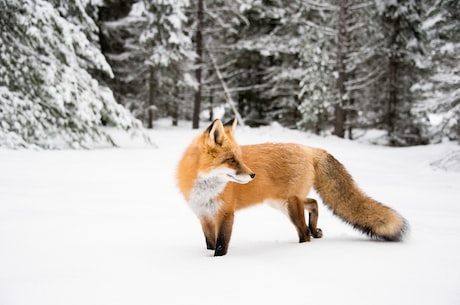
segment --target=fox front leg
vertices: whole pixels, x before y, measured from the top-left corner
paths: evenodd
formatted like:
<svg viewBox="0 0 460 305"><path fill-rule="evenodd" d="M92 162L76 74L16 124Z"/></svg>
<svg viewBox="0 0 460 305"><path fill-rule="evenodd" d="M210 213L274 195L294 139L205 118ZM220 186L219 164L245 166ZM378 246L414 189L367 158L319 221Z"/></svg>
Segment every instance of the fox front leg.
<svg viewBox="0 0 460 305"><path fill-rule="evenodd" d="M215 250L216 248L216 225L214 219L206 217L202 217L204 218L200 218L200 220L203 232L205 236L206 246L208 250Z"/></svg>
<svg viewBox="0 0 460 305"><path fill-rule="evenodd" d="M222 213L219 217L217 223L217 227L218 231L215 250L214 256L222 256L226 254L228 250L229 242L231 237L232 229L234 218L234 214L229 212L230 213Z"/></svg>

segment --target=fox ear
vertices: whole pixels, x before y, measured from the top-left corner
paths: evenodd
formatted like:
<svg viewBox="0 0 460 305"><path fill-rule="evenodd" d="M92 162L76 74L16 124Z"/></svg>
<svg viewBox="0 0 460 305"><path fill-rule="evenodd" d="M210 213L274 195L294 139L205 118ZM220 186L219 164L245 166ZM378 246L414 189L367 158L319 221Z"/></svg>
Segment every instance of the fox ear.
<svg viewBox="0 0 460 305"><path fill-rule="evenodd" d="M218 145L222 145L223 141L224 133L225 135L224 127L222 123L219 119L217 119L213 121L213 122L207 129L211 142Z"/></svg>
<svg viewBox="0 0 460 305"><path fill-rule="evenodd" d="M235 133L234 132L238 123L236 117L233 118L224 124L225 129L226 128L229 128L231 132L231 133Z"/></svg>

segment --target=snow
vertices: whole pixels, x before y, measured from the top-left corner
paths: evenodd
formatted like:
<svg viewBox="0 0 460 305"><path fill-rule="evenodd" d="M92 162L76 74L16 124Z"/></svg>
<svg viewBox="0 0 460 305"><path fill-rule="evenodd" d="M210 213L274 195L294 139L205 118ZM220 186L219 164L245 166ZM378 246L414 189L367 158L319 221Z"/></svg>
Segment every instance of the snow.
<svg viewBox="0 0 460 305"><path fill-rule="evenodd" d="M181 127L169 127L170 121L160 121L150 133L158 148L149 147L122 134L115 134L121 149L102 147L92 150L64 150L60 151L28 150L0 150L0 304L4 305L181 304L403 304L460 304L460 266L458 259L460 252L460 173L436 168L429 164L459 147L451 143L405 148L389 148L333 138L323 138L285 129L276 125L256 129L238 128L236 138L242 144L270 141L302 143L327 149L343 163L366 193L392 207L409 220L412 230L405 242L393 243L372 241L342 222L321 205L319 223L325 237L298 245L295 229L281 212L264 205L237 212L228 256L216 258L206 249L199 223L176 188L174 178L176 165L184 149L199 131L189 129L190 123L182 123Z"/></svg>

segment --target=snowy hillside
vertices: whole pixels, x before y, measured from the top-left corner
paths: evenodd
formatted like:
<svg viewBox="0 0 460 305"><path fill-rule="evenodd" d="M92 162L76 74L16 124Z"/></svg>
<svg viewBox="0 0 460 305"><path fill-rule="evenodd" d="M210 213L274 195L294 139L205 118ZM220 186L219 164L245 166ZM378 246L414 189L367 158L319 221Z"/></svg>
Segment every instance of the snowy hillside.
<svg viewBox="0 0 460 305"><path fill-rule="evenodd" d="M191 304L350 304L460 304L460 173L434 168L431 163L458 149L458 145L447 143L423 147L389 148L330 138L322 138L273 126L257 129L239 128L236 139L242 144L270 141L279 142L297 142L325 148L343 163L366 193L392 207L408 219L412 231L402 244L371 241L331 214L324 205L320 205L319 227L324 231L324 238L298 245L295 229L284 215L267 206L259 206L237 213L228 256L216 258L205 247L200 225L178 192L174 179L176 165L183 150L199 131L189 129L189 125L176 128L169 127L169 122L160 122L150 134L159 148L152 148L118 136L122 149L104 148L88 151L20 151L0 150L0 305L14 305Z"/></svg>

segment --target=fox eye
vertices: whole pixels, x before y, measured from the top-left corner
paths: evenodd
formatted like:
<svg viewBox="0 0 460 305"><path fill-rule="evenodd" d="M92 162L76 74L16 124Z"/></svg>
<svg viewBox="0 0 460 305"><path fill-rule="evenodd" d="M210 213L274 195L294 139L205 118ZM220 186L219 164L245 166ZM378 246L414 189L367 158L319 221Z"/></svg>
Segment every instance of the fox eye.
<svg viewBox="0 0 460 305"><path fill-rule="evenodd" d="M236 163L236 159L233 157L229 158L226 160L231 163Z"/></svg>

